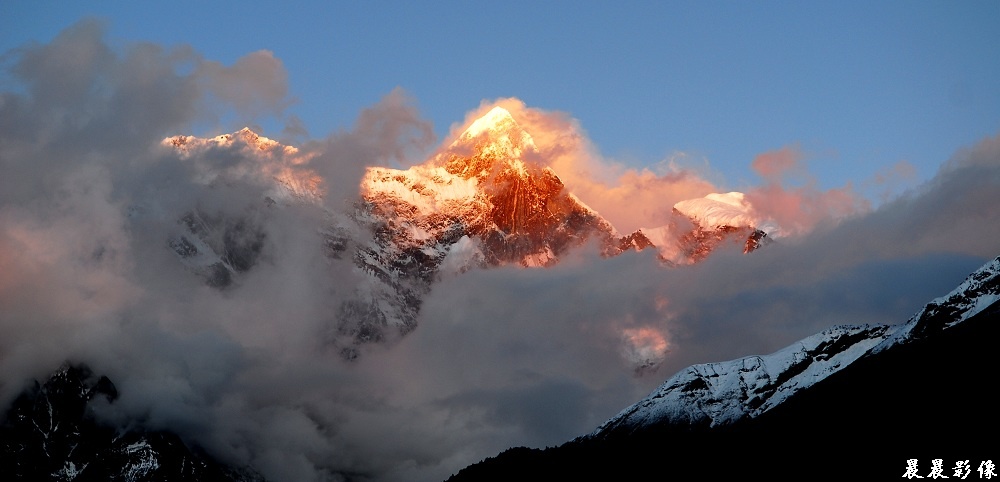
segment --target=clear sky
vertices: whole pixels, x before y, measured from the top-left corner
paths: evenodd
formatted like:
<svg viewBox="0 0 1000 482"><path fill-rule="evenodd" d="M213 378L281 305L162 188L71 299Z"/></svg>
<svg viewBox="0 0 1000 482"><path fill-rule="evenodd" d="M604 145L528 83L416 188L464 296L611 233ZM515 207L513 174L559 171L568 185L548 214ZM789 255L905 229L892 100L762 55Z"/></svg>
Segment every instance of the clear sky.
<svg viewBox="0 0 1000 482"><path fill-rule="evenodd" d="M228 65L253 51L270 50L287 69L290 105L276 117L230 120L214 129L233 131L250 121L276 138L287 120L296 116L314 139L350 127L359 112L399 86L411 96L440 138L483 100L517 96L529 107L565 112L576 118L603 155L632 166L649 166L682 153L688 163L710 166L720 185L734 190L760 181L749 165L757 154L791 145L799 149L810 174L826 189L851 184L863 193L874 177L902 161L915 167L907 186L929 178L956 151L1000 130L1000 4L994 1L820 2L361 2L191 2L67 2L10 0L0 3L0 52L31 42L49 42L59 32L87 15L105 19L112 46L147 40L169 49L188 44L204 57Z"/></svg>

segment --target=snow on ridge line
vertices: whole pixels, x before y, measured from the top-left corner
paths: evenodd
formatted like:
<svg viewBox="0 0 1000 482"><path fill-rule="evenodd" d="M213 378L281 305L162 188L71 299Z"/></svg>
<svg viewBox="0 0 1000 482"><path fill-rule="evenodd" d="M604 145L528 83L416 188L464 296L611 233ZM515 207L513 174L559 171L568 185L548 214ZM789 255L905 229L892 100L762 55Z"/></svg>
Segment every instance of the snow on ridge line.
<svg viewBox="0 0 1000 482"><path fill-rule="evenodd" d="M209 138L204 138L191 135L178 135L165 138L161 141L162 145L176 148L183 153L190 154L190 148L203 149L214 147L229 147L239 140L243 142L249 147L254 147L262 151L272 151L278 149L285 155L293 155L299 152L298 148L291 146L286 146L274 140L256 133L248 127L244 127L238 131Z"/></svg>
<svg viewBox="0 0 1000 482"><path fill-rule="evenodd" d="M525 150L536 151L537 147L531 135L518 124L509 111L500 106L496 106L484 115L475 120L468 128L451 143L450 148L454 148L463 144L471 144L482 136L487 136L488 142L481 149L481 153L507 158L510 165L522 176L527 175L526 167L522 159L522 154Z"/></svg>
<svg viewBox="0 0 1000 482"><path fill-rule="evenodd" d="M379 193L393 196L414 206L425 216L441 209L445 204L455 202L465 202L473 198L477 191L477 179L464 179L448 172L442 167L417 165L404 170L382 167L369 167L366 172L362 181L363 194L374 195Z"/></svg>
<svg viewBox="0 0 1000 482"><path fill-rule="evenodd" d="M931 303L937 305L942 305L952 300L956 295L960 296L980 290L985 283L993 279L1000 274L1000 256L998 256L970 275L960 285L947 295L934 299ZM967 308L960 319L951 324L955 324L976 315L993 303L1000 299L1000 288L990 292L982 293L970 299L971 305L965 304ZM920 313L913 317L918 318Z"/></svg>
<svg viewBox="0 0 1000 482"><path fill-rule="evenodd" d="M496 127L503 123L509 122L513 122L513 118L509 111L500 106L495 106L486 114L475 120L463 133L459 138L475 137L485 131L495 130Z"/></svg>
<svg viewBox="0 0 1000 482"><path fill-rule="evenodd" d="M893 336L872 350L874 354L898 344L905 343L910 340L914 329L925 316L934 314L939 308L943 307L956 309L957 316L951 321L945 323L941 328L946 329L954 326L980 313L987 308L1000 300L1000 286L996 286L989 290L983 290L983 286L987 283L995 280L1000 274L1000 256L997 256L972 273L960 284L950 292L929 302L910 318Z"/></svg>
<svg viewBox="0 0 1000 482"><path fill-rule="evenodd" d="M948 294L933 300L905 323L894 325L839 325L810 336L768 355L745 357L730 361L693 365L678 372L645 398L623 410L583 438L594 438L607 431L624 427L630 431L643 426L660 423L700 423L706 420L713 426L735 422L746 417L753 418L778 405L795 393L812 385L841 370L860 358L908 341L914 328L928 310L941 307L959 309L956 320L944 323L940 328L947 329L979 313L1000 300L1000 287L996 283L1000 270L1000 255L968 276L964 282ZM838 348L833 354L824 350Z"/></svg>
<svg viewBox="0 0 1000 482"><path fill-rule="evenodd" d="M725 425L747 417L753 418L781 403L790 396L848 365L882 341L892 327L884 325L839 325L810 336L768 355L754 355L727 361L693 365L677 373L644 399L625 409L601 425L586 437L596 437L606 430L624 426L634 428L663 422L696 424L706 422L711 426ZM822 349L833 346L844 338L863 337L859 341L838 352L828 354ZM818 350L827 356L813 356ZM797 370L795 374L783 379L786 374Z"/></svg>
<svg viewBox="0 0 1000 482"><path fill-rule="evenodd" d="M256 133L247 126L238 131L209 138L205 138L189 135L178 135L164 138L160 143L163 147L174 150L182 161L194 163L196 173L196 181L203 184L209 184L222 176L230 178L251 178L274 181L274 185L267 191L267 196L275 200L293 202L301 201L319 204L325 195L324 181L319 175L308 167L308 162L316 156L316 152L303 152L295 147L285 145ZM236 149L250 161L232 165L220 165L212 160L212 152L216 149Z"/></svg>
<svg viewBox="0 0 1000 482"><path fill-rule="evenodd" d="M688 199L674 204L674 209L702 224L706 228L714 228L723 226L742 227L755 227L760 221L751 214L752 206L746 201L743 192L730 192L728 193L711 193L702 198Z"/></svg>

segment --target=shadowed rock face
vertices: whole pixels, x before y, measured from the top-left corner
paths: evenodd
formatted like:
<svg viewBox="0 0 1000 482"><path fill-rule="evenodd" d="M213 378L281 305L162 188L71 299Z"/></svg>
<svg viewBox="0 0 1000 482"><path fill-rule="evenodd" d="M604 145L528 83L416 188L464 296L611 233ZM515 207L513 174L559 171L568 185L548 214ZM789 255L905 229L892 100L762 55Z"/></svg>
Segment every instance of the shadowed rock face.
<svg viewBox="0 0 1000 482"><path fill-rule="evenodd" d="M249 271L260 259L266 239L266 233L260 226L256 225L250 217L230 218L223 216L212 216L199 211L191 211L178 220L185 233L167 241L170 248L190 265L193 270L203 276L207 284L220 289L228 287L232 284L235 275Z"/></svg>
<svg viewBox="0 0 1000 482"><path fill-rule="evenodd" d="M46 481L101 481L130 482L160 480L195 482L208 481L247 482L265 480L250 469L226 467L204 454L187 446L176 434L165 431L149 431L133 428L124 431L99 424L93 416L93 403L114 403L118 397L118 390L106 376L96 376L87 366L66 364L43 383L34 382L14 401L0 427L0 471L7 480Z"/></svg>

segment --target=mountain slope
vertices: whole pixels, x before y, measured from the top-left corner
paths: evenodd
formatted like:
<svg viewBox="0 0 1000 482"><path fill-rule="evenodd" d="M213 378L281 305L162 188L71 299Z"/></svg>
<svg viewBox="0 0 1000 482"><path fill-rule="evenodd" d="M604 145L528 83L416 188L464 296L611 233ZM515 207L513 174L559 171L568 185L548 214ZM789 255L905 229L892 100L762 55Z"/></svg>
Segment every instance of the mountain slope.
<svg viewBox="0 0 1000 482"><path fill-rule="evenodd" d="M839 327L808 338L771 355L692 367L671 378L650 396L628 408L590 434L562 446L546 450L514 449L462 471L453 480L498 480L507 476L540 480L550 476L583 476L706 475L738 476L763 475L784 480L798 478L820 467L824 476L855 477L862 473L898 477L903 473L908 459L916 458L922 465L921 475L928 474L933 459L943 459L949 473L957 461L969 460L974 464L997 458L991 443L982 443L977 433L994 433L1000 426L989 387L996 364L993 354L1000 314L1000 261L1000 257L984 265L951 293L933 301L904 324L881 327Z"/></svg>

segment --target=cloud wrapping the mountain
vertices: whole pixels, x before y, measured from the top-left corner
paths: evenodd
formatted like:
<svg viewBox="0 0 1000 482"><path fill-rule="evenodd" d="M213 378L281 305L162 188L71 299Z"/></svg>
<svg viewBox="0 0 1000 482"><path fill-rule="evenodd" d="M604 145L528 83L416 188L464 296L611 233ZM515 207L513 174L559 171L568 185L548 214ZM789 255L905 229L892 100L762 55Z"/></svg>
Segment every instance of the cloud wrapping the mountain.
<svg viewBox="0 0 1000 482"><path fill-rule="evenodd" d="M352 202L359 194L360 182L368 166L392 164L400 165L411 163L416 153L426 152L435 138L431 124L419 115L413 101L398 87L390 92L377 104L362 111L359 115L352 130L333 134L321 140L307 143L302 149L316 154L307 164L323 178L327 192L327 207L342 209L345 201Z"/></svg>
<svg viewBox="0 0 1000 482"><path fill-rule="evenodd" d="M288 102L282 63L266 52L252 53L228 67L203 59L192 49L136 44L117 51L106 44L101 24L90 21L74 25L48 44L28 46L17 53L10 73L25 89L0 93L0 312L0 402L8 403L28 378L42 378L66 359L84 362L115 380L122 398L99 413L121 424L171 429L226 461L251 464L275 480L340 480L346 475L393 480L435 480L513 445L551 446L588 431L686 365L772 351L835 323L902 322L928 299L945 293L1000 247L1000 136L957 153L929 183L867 211L851 191L783 187L776 177L797 164L787 161L764 163L765 185L748 193L757 208L777 216L785 212L766 203L800 203L781 218L802 235L748 254L721 252L694 266L664 268L649 250L604 260L593 245L582 247L551 269L482 268L440 279L423 302L416 330L389 343L366 346L359 360L346 363L335 348L338 303L364 281L350 261L329 258L317 231L329 221L322 207L304 202L266 207L271 179L246 159L239 142L184 157L160 143L164 138L229 115L281 115ZM624 230L665 220L674 202L711 193L716 188L693 172L629 170L599 156L571 117L528 108L514 98L500 101L532 135L543 159L579 197ZM303 162L275 155L274 164L321 176L326 195L323 208L338 209L355 196L366 165L407 164L433 141L430 127L402 91L394 91L362 114L351 129L300 145ZM263 234L260 259L225 291L210 287L181 263L166 242L183 231L179 219L193 209L224 219L240 220ZM648 345L667 350L658 370L639 373L623 355L636 351L622 333L642 334Z"/></svg>

